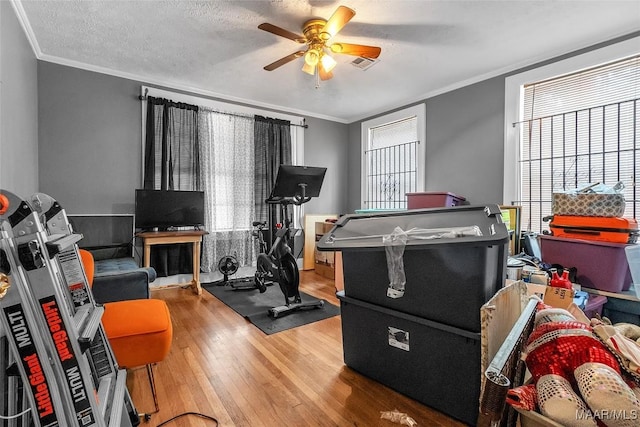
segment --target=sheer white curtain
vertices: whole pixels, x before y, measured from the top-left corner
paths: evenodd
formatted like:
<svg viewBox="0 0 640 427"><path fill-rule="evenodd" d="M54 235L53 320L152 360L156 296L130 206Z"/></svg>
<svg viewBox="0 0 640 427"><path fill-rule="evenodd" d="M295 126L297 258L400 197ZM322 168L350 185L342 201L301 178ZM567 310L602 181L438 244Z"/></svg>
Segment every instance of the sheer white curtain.
<svg viewBox="0 0 640 427"><path fill-rule="evenodd" d="M199 111L199 131L201 170L201 185L205 194L205 226L209 234L203 239L201 267L204 272L216 271L218 261L224 256L235 256L241 266L253 265L256 255L255 244L251 235L252 223L255 219L254 196L254 119L229 115L217 112L201 107Z"/></svg>

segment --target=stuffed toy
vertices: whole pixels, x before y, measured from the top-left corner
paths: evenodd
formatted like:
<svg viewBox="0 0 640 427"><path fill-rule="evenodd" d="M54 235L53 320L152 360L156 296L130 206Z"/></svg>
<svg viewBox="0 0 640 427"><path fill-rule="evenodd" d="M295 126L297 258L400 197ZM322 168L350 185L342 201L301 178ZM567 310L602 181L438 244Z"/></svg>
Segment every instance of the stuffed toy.
<svg viewBox="0 0 640 427"><path fill-rule="evenodd" d="M522 356L532 377L531 384L510 390L506 401L513 406L528 410L538 409L540 413L564 426L572 427L595 426L620 427L640 426L640 394L634 382L623 375L617 355L595 334L590 324L579 320L567 310L552 308L540 302L535 318L534 328L528 339L525 350Z"/></svg>

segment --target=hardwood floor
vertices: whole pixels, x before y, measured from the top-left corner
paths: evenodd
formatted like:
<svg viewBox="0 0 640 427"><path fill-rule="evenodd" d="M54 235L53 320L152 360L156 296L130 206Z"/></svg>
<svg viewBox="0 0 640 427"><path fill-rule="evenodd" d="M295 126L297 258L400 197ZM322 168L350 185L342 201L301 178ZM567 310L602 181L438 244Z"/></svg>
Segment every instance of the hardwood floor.
<svg viewBox="0 0 640 427"><path fill-rule="evenodd" d="M357 373L343 364L341 325L339 316L271 335L266 335L206 291L198 297L189 289L173 288L152 291L152 297L165 300L171 312L175 338L169 356L155 367L155 376L161 412L153 415L150 421L140 425L153 427L177 415L187 412L196 412L216 418L222 426L400 426L389 421L380 419L380 412L396 409L409 415L421 426L464 426L450 418ZM145 368L129 370L127 383L138 412L153 410L153 402ZM338 305L333 282L311 271L301 271L301 290ZM214 422L190 415L171 421L167 426L215 426Z"/></svg>

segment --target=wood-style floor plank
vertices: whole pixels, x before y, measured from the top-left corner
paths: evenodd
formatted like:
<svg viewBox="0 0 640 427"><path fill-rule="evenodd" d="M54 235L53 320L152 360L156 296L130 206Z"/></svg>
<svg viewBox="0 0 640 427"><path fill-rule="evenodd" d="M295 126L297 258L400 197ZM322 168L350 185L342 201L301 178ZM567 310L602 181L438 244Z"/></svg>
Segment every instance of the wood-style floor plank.
<svg viewBox="0 0 640 427"><path fill-rule="evenodd" d="M343 362L341 320L338 316L268 336L206 291L197 297L190 289L171 288L152 291L152 297L166 300L171 314L174 331L172 347L168 357L154 368L160 411L142 426L154 427L180 414L194 412L214 417L224 427L323 426L400 426L380 418L380 412L396 409L414 418L420 426L460 426L464 425L384 386L346 367ZM127 383L134 403L140 412L153 410L153 402L145 368L129 370ZM301 290L338 305L333 282L311 271L301 271ZM216 423L189 414L165 425L172 427L208 427Z"/></svg>

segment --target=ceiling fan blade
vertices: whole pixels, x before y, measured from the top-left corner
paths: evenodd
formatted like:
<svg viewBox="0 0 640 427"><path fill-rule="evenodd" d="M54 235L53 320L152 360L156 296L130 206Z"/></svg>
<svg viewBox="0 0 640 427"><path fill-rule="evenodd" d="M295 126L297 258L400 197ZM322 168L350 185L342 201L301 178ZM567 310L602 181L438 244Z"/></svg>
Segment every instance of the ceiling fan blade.
<svg viewBox="0 0 640 427"><path fill-rule="evenodd" d="M263 68L268 71L272 71L275 69L304 55L305 51L298 51L284 57L264 67Z"/></svg>
<svg viewBox="0 0 640 427"><path fill-rule="evenodd" d="M355 15L355 11L347 7L343 6L339 6L333 14L326 23L321 32L322 37L326 40L336 35Z"/></svg>
<svg viewBox="0 0 640 427"><path fill-rule="evenodd" d="M323 81L331 79L333 77L333 73L329 71L330 72L325 71L324 67L319 65L318 68L319 75L321 80L323 80Z"/></svg>
<svg viewBox="0 0 640 427"><path fill-rule="evenodd" d="M367 58L374 59L378 57L381 52L381 48L379 47L362 45L345 43L335 43L330 46L331 51L335 53L345 54L359 56Z"/></svg>
<svg viewBox="0 0 640 427"><path fill-rule="evenodd" d="M306 41L305 37L301 35L296 34L280 27L267 23L263 23L258 26L259 30L260 29L282 37L284 37L299 43L305 43Z"/></svg>

